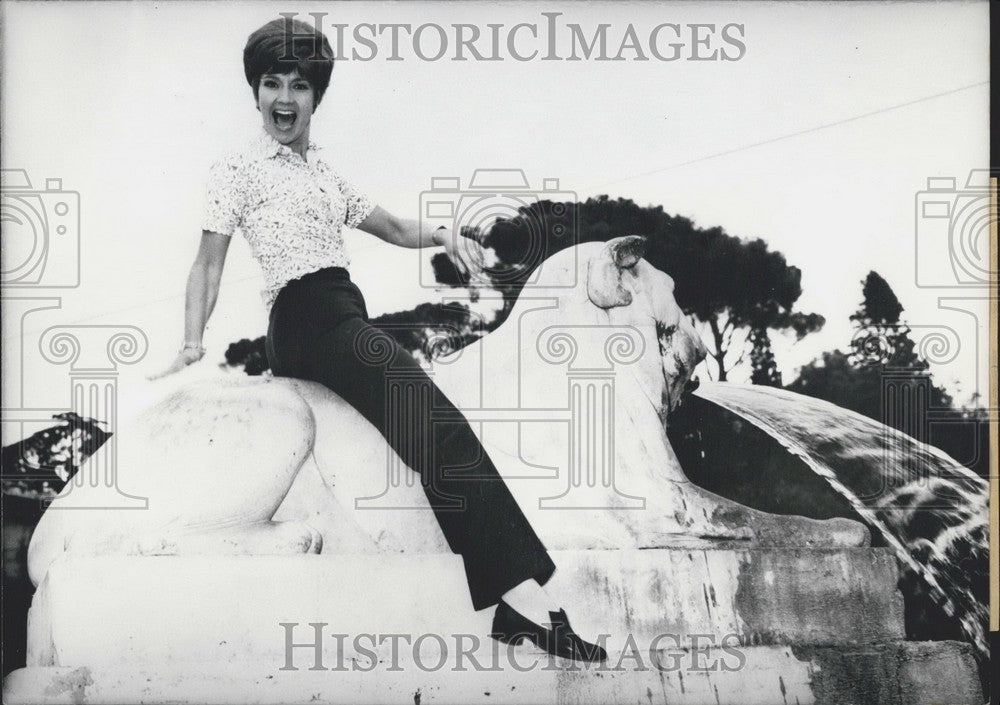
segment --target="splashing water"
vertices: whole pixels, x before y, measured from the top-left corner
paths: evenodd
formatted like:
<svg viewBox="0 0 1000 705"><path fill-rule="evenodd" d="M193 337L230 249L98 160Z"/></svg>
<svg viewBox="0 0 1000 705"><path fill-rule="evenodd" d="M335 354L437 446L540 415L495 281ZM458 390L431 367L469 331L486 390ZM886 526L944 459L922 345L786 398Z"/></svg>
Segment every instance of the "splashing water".
<svg viewBox="0 0 1000 705"><path fill-rule="evenodd" d="M985 659L987 653L988 483L941 451L871 419L828 402L772 387L703 382L694 394L733 413L767 433L829 483L893 549L904 570L904 579L916 576L941 609L960 623L962 632Z"/></svg>

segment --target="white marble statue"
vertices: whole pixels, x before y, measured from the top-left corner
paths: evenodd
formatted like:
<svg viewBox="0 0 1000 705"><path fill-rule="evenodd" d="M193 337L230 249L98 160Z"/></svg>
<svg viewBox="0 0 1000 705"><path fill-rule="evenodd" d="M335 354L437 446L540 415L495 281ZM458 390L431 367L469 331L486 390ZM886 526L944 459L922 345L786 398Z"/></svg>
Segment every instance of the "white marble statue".
<svg viewBox="0 0 1000 705"><path fill-rule="evenodd" d="M673 297L673 280L642 259L644 238L632 236L566 249L545 261L503 325L480 341L434 363L434 381L467 416L542 541L550 550L660 547L738 542L760 545L865 546L869 537L863 525L843 519L823 521L763 514L705 491L688 482L663 430L667 412L677 405L705 349ZM29 571L36 584L62 552L135 555L219 553L255 554L301 552L444 552L448 550L415 473L401 465L378 431L348 405L320 384L290 379L235 377L193 383L169 393L117 433L117 464L121 489L148 499L148 509L69 509L82 493L107 492L107 488L69 485L42 518L29 549Z"/></svg>

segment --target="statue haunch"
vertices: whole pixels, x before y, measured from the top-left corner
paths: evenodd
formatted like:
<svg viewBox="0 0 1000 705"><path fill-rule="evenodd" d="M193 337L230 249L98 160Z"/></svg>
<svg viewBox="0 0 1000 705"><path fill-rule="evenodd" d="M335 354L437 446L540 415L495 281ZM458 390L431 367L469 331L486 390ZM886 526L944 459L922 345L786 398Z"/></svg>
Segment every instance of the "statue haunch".
<svg viewBox="0 0 1000 705"><path fill-rule="evenodd" d="M544 262L503 325L480 341L435 362L430 375L451 400L463 410L543 542L551 549L611 549L738 542L758 545L855 546L867 543L867 529L843 518L823 521L763 514L693 486L685 477L663 429L667 414L677 403L706 349L674 300L672 279L643 260L645 238L630 236L566 249ZM172 392L116 434L119 483L124 492L149 499L147 510L65 510L86 494L116 490L71 483L43 516L29 548L29 571L36 584L59 554L168 554L330 552L447 552L417 475L403 466L376 429L335 394L315 383L285 378L232 377L206 380Z"/></svg>

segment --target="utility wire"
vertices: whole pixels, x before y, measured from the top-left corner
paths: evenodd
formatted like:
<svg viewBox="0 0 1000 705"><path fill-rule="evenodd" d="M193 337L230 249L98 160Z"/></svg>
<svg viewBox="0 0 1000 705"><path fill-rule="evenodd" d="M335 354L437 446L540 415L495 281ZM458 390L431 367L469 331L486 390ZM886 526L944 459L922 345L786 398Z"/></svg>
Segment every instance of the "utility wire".
<svg viewBox="0 0 1000 705"><path fill-rule="evenodd" d="M982 81L941 92L828 123L808 128L758 142L731 149L641 173L598 184L592 188L596 189L609 185L631 180L714 159L815 132L882 114L978 87L988 85L990 81Z"/></svg>

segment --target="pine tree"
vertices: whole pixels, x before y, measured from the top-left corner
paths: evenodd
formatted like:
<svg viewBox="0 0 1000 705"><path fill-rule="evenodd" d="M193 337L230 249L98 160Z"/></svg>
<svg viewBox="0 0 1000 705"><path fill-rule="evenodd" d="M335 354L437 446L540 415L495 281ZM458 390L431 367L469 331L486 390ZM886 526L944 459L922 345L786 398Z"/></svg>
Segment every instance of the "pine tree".
<svg viewBox="0 0 1000 705"><path fill-rule="evenodd" d="M885 421L882 396L883 375L887 372L928 379L930 393L928 403L931 408L944 409L952 407L952 398L944 388L933 384L927 362L920 357L916 344L902 316L904 309L888 282L876 272L870 271L861 283L863 299L850 319L857 326L850 353L835 350L802 367L797 378L787 388L792 391L827 400L880 421Z"/></svg>
<svg viewBox="0 0 1000 705"><path fill-rule="evenodd" d="M900 369L923 371L927 369L927 365L916 352L914 342L910 336L911 330L901 319L903 308L888 282L875 271L870 271L862 283L863 300L856 311L850 318L856 326L851 363L860 366L874 364Z"/></svg>
<svg viewBox="0 0 1000 705"><path fill-rule="evenodd" d="M750 361L752 370L750 380L752 384L776 387L782 387L782 375L778 369L771 345L770 337L766 328L756 328L751 331L749 338L751 344Z"/></svg>

